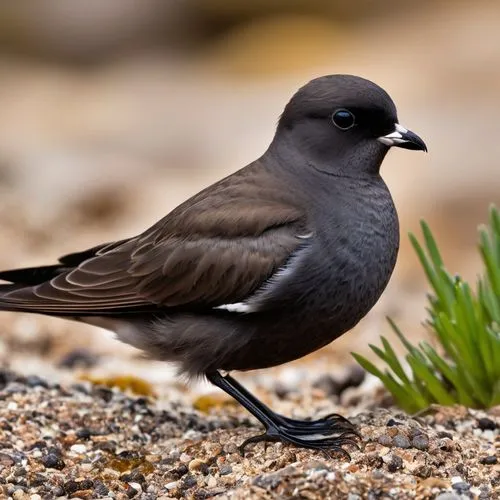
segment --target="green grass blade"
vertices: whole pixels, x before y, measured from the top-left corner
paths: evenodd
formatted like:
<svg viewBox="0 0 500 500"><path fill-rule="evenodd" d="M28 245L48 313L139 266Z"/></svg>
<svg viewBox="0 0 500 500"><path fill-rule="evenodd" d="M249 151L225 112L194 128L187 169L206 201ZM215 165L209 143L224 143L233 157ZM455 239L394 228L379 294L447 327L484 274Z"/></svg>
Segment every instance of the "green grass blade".
<svg viewBox="0 0 500 500"><path fill-rule="evenodd" d="M412 344L392 320L388 318L391 327L407 352L406 359L410 370L405 370L389 341L381 336L382 347L370 346L373 351L386 365L387 369L383 371L361 356L353 354L354 358L368 371L379 378L401 407L407 411L422 409L432 403L450 405L458 402L467 406L487 408L500 403L500 211L492 205L489 215L489 226L479 228L479 250L483 261L484 271L474 290L459 277L453 277L447 272L435 239L428 225L422 220L421 225L423 239L421 244L412 233L410 239L432 290L428 297L426 326L433 332L438 343L437 349L427 342L422 342L417 346Z"/></svg>

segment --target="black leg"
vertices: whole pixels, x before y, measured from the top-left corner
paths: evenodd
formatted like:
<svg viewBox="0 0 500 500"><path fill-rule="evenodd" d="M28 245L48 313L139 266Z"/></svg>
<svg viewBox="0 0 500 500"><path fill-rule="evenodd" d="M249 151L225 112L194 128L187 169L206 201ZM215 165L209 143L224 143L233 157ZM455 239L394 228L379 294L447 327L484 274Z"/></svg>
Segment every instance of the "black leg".
<svg viewBox="0 0 500 500"><path fill-rule="evenodd" d="M234 398L262 423L267 431L263 434L251 437L244 442L239 448L242 453L248 444L263 441L281 441L294 444L301 447L323 450L327 452L332 451L337 451L349 457L348 452L342 448L346 445L358 446L356 440L359 436L350 422L336 413L315 421L304 421L287 418L274 412L250 393L233 378L228 375L223 376L218 371L206 374L208 380Z"/></svg>

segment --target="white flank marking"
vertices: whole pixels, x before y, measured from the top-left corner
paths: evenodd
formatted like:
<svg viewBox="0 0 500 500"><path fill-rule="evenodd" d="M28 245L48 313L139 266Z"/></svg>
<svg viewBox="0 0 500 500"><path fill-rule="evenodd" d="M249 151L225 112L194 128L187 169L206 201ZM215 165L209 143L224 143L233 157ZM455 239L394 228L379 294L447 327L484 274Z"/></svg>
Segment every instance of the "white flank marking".
<svg viewBox="0 0 500 500"><path fill-rule="evenodd" d="M226 304L215 307L215 309L222 309L231 312L245 313L252 312L252 307L248 304L244 302L238 302L240 303Z"/></svg>

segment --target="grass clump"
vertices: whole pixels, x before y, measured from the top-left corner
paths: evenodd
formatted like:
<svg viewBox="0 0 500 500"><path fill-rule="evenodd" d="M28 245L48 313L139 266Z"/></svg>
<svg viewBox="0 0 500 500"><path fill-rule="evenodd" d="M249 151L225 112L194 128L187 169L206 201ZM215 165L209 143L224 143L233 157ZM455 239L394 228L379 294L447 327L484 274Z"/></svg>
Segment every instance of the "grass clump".
<svg viewBox="0 0 500 500"><path fill-rule="evenodd" d="M382 337L382 347L370 345L375 354L387 364L386 369L382 371L361 355L353 353L354 357L363 368L379 378L394 397L399 406L410 413L424 409L433 404L449 405L458 404L473 408L487 408L500 404L500 212L495 206L490 209L489 224L479 228L479 247L484 269L474 288L457 276L450 275L446 270L434 238L428 225L422 221L423 243L419 242L414 235L410 233L410 239L426 275L432 291L428 296L429 304L427 308L428 316L426 323L436 339L436 348L424 340L417 345L413 345L390 318L390 325L405 348L407 368L404 368L387 339Z"/></svg>

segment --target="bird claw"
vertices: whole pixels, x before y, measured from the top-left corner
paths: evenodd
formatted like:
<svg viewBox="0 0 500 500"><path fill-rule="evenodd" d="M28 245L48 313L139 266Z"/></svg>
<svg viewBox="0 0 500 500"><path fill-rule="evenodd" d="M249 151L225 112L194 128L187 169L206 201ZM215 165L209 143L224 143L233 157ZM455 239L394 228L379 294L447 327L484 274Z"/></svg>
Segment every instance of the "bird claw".
<svg viewBox="0 0 500 500"><path fill-rule="evenodd" d="M338 414L334 420L330 416L314 421L303 421L291 419L279 415L275 415L277 421L276 424L268 427L265 433L253 436L247 439L239 446L239 451L243 457L245 449L249 444L262 442L266 443L279 441L300 447L305 448L320 450L326 454L328 458L333 459L332 453L339 453L350 460L350 454L342 447L351 446L360 449L358 442L360 436L349 421L343 417L337 420ZM321 435L325 437L312 438L310 437Z"/></svg>
<svg viewBox="0 0 500 500"><path fill-rule="evenodd" d="M206 374L209 381L236 399L265 426L266 432L262 434L253 436L244 441L239 447L240 454L244 456L245 448L251 443L279 441L295 445L299 447L339 453L350 459L350 455L342 446L353 446L359 448L357 442L360 438L353 425L345 418L337 414L331 414L315 421L305 421L288 418L274 412L255 397L229 375L223 376L215 371Z"/></svg>

